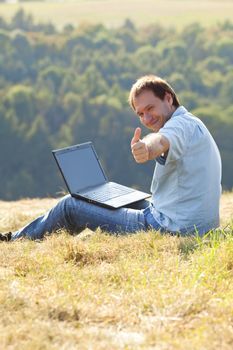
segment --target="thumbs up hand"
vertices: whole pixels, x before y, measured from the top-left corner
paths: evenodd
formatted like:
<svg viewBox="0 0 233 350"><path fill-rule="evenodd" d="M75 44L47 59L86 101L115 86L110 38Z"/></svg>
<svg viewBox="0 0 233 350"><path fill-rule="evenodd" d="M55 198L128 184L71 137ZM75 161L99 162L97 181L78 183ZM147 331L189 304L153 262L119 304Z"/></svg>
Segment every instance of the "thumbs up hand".
<svg viewBox="0 0 233 350"><path fill-rule="evenodd" d="M135 129L134 135L131 141L131 150L134 158L137 163L143 163L149 160L149 149L145 142L146 141L144 141L140 139L141 135L141 127L140 129L139 127Z"/></svg>

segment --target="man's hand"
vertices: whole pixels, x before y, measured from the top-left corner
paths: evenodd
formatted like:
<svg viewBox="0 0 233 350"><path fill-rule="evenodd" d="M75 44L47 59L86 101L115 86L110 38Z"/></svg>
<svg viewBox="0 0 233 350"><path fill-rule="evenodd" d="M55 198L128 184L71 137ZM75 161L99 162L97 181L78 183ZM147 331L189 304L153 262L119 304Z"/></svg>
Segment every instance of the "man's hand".
<svg viewBox="0 0 233 350"><path fill-rule="evenodd" d="M139 127L135 129L135 132L133 137L131 141L131 150L135 160L138 163L143 163L149 160L149 149L145 142L144 141L140 139L141 135L141 127L140 129Z"/></svg>

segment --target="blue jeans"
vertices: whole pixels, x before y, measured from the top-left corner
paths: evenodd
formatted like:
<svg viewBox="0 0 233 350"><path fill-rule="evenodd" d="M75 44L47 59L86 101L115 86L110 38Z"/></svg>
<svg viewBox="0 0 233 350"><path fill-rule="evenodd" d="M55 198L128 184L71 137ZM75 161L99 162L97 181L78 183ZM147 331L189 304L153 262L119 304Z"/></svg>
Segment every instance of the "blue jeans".
<svg viewBox="0 0 233 350"><path fill-rule="evenodd" d="M151 203L145 200L134 204L130 208L110 209L106 208L74 198L69 195L67 195L60 200L57 205L44 215L39 217L24 227L13 233L12 240L24 237L34 240L35 239L42 239L44 235L63 228L72 233L79 233L87 227L94 230L98 227L112 234L121 234L134 233L141 230L147 230L152 227L151 220L147 219L151 214L148 206ZM158 230L160 229L160 225L153 222L153 227Z"/></svg>

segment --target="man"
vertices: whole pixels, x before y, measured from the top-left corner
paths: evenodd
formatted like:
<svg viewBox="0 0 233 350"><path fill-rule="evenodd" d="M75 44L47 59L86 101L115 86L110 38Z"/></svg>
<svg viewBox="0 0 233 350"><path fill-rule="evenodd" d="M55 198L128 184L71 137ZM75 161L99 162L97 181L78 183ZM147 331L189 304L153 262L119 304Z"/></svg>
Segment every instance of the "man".
<svg viewBox="0 0 233 350"><path fill-rule="evenodd" d="M14 240L24 236L33 239L41 239L46 233L50 233L60 228L64 228L74 233L80 232L85 227L92 229L99 227L110 233L131 233L152 228L165 232L185 234L191 234L197 232L201 235L219 226L219 203L221 192L221 161L218 149L211 135L203 123L181 106L175 92L165 80L152 75L142 77L132 86L129 97L130 104L144 126L153 131L142 139L140 127L136 128L131 143L132 154L136 162L141 163L149 161L156 161L155 169L151 187L152 199L145 208L145 201L138 203L138 208L123 208L112 210L74 198L69 195L62 198L54 208L44 215L38 218L18 231L0 236L0 240Z"/></svg>

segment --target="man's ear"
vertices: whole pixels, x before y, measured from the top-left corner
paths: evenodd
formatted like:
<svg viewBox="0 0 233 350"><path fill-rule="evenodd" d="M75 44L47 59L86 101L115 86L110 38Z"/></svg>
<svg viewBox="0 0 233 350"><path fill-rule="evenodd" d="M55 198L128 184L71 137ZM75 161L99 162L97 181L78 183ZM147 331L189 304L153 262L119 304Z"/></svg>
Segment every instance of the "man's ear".
<svg viewBox="0 0 233 350"><path fill-rule="evenodd" d="M172 97L171 93L167 92L165 94L165 98L167 102L171 105L173 105L173 95Z"/></svg>

